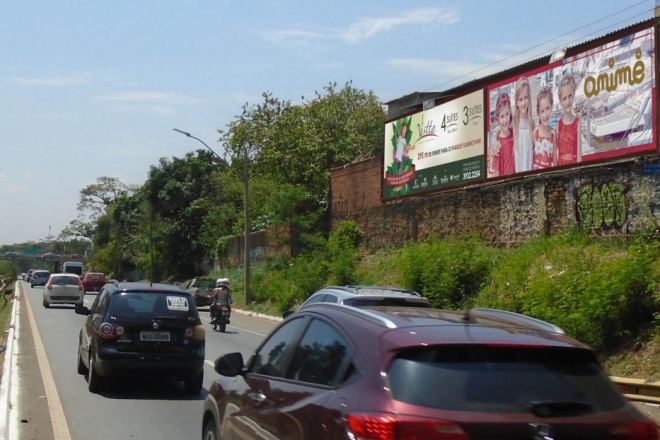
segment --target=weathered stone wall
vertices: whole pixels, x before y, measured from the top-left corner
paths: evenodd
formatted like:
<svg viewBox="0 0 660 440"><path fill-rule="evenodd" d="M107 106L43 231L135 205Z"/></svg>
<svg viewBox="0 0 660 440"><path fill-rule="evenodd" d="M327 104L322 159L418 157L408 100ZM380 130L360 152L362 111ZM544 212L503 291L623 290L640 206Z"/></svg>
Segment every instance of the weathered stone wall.
<svg viewBox="0 0 660 440"><path fill-rule="evenodd" d="M250 233L249 239L250 253L250 261L257 261L265 256L286 255L291 255L292 231L291 227L287 226L271 226L267 230ZM218 269L230 267L238 267L244 264L244 252L245 246L244 235L230 238L226 251L213 263L213 269Z"/></svg>
<svg viewBox="0 0 660 440"><path fill-rule="evenodd" d="M551 172L478 185L386 203L380 201L382 158L374 158L332 171L332 228L345 219L355 220L365 232L367 245L381 247L424 239L431 236L442 237L478 233L485 241L502 246L511 246L535 237L559 233L568 226L577 225L595 233L610 234L629 234L657 225L660 218L660 176L643 174L643 163L658 162L658 157L654 155L569 170Z"/></svg>

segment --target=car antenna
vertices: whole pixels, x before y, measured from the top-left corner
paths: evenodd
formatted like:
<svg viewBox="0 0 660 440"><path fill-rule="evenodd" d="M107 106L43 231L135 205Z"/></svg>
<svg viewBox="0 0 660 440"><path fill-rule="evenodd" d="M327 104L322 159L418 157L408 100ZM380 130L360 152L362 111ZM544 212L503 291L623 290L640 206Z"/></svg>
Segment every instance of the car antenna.
<svg viewBox="0 0 660 440"><path fill-rule="evenodd" d="M463 317L463 321L466 322L470 322L472 321L471 314L471 308L467 308Z"/></svg>

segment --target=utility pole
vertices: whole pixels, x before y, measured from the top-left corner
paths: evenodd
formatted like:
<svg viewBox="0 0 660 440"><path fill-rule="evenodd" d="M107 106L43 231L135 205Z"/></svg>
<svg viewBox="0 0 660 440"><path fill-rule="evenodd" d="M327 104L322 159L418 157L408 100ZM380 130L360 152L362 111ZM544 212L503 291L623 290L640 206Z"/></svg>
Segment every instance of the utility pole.
<svg viewBox="0 0 660 440"><path fill-rule="evenodd" d="M245 253L244 257L245 275L245 297L246 305L251 302L250 277L250 265L251 261L250 242L249 238L250 236L249 201L248 166L248 150L247 145L244 145L243 152L243 171L244 193L244 243Z"/></svg>

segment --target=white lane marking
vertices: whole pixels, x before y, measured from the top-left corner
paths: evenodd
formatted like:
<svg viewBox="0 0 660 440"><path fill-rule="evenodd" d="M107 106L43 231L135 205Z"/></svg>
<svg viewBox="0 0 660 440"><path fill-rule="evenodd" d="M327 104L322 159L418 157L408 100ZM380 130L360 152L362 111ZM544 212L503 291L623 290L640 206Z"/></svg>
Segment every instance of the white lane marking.
<svg viewBox="0 0 660 440"><path fill-rule="evenodd" d="M71 437L58 393L46 355L44 346L37 327L36 321L31 306L30 301L26 299L25 303L27 307L28 316L34 339L35 350L40 370L52 423L55 440L71 440Z"/></svg>

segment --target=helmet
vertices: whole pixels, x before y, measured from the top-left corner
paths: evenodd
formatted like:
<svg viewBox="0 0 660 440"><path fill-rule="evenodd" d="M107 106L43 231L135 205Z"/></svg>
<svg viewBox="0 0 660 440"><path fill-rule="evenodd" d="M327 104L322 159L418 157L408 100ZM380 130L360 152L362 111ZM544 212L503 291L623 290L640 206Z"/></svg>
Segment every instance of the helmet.
<svg viewBox="0 0 660 440"><path fill-rule="evenodd" d="M229 279L227 278L218 278L215 283L216 287L225 287L229 288Z"/></svg>

